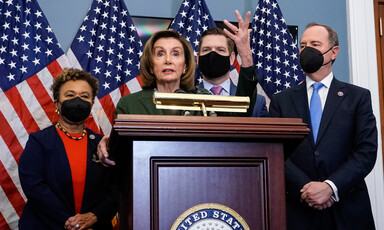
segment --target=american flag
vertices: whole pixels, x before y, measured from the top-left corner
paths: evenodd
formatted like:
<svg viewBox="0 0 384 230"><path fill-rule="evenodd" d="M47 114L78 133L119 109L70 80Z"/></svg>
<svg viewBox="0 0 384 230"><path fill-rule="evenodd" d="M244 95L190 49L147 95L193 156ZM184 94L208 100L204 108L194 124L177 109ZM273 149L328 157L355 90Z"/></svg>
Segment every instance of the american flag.
<svg viewBox="0 0 384 230"><path fill-rule="evenodd" d="M280 9L276 1L277 0L259 0L252 22L251 43L254 64L259 77L259 83L266 94L269 98L274 94L298 84L305 79L305 74L303 73L299 64L298 53L298 48L293 39L288 29Z"/></svg>
<svg viewBox="0 0 384 230"><path fill-rule="evenodd" d="M29 133L45 128L58 120L58 116L54 114L55 109L50 88L54 78L64 68L70 66L49 24L36 0L0 0L0 127L0 229L18 229L18 221L27 200L21 188L18 173L18 161L28 138Z"/></svg>
<svg viewBox="0 0 384 230"><path fill-rule="evenodd" d="M123 0L94 0L67 53L70 64L74 67L86 70L99 79L99 91L92 111L92 115L101 132L108 135L112 129L115 107L121 97L141 90L141 80L139 74L139 61L142 54L142 44L125 4Z"/></svg>
<svg viewBox="0 0 384 230"><path fill-rule="evenodd" d="M204 0L184 0L175 18L172 22L169 28L174 30L178 32L188 40L193 48L195 57L197 56L198 50L198 46L201 36L203 32L210 28L216 28L216 25ZM203 81L202 80L199 70L197 68L196 77L199 81Z"/></svg>

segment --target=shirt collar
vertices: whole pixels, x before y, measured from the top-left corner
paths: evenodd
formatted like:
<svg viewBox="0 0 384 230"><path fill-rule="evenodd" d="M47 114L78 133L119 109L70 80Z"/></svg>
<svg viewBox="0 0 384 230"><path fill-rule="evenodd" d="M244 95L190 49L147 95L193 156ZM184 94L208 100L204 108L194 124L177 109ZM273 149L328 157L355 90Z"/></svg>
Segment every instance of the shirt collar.
<svg viewBox="0 0 384 230"><path fill-rule="evenodd" d="M329 88L334 77L332 72L322 80L321 83L323 83L325 87L329 89ZM307 76L306 77L306 86L307 90L316 82L312 80L312 79Z"/></svg>
<svg viewBox="0 0 384 230"><path fill-rule="evenodd" d="M230 78L228 78L228 79L219 85L217 85L223 87L223 91L224 89L229 95L230 90L230 86L231 82L230 83ZM203 84L205 89L210 90L214 85L208 82L203 79Z"/></svg>

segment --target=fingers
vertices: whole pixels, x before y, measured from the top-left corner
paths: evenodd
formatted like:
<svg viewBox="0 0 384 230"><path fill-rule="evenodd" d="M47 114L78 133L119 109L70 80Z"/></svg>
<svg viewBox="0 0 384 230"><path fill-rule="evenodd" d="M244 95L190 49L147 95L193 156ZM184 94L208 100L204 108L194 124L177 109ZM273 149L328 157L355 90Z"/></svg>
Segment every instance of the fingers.
<svg viewBox="0 0 384 230"><path fill-rule="evenodd" d="M109 136L104 136L99 143L97 148L97 152L98 158L99 158L102 165L107 167L116 165L115 164L115 162L109 159L108 160L109 155L107 149L107 145L109 140Z"/></svg>

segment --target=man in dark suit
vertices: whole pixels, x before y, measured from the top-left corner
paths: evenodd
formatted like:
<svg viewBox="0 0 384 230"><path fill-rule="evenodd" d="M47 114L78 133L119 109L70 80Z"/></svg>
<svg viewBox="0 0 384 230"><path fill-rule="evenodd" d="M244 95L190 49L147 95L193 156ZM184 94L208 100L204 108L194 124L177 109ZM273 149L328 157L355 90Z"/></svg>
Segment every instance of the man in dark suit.
<svg viewBox="0 0 384 230"><path fill-rule="evenodd" d="M226 21L223 22L233 31L236 31L236 37L228 31L217 28L212 28L207 30L203 33L199 43L199 52L197 58L198 65L203 77L202 81L197 86L197 87L206 89L217 95L236 95L237 86L232 81L230 77L230 67L236 59L234 50L235 44L242 62L239 75L244 75L250 78L256 74L253 63L252 54L250 48L248 26L249 24L250 12L248 12L245 20L243 21L238 11L235 12L239 23L238 28ZM264 117L268 115L268 111L266 105L265 97L257 93L256 101L252 116L259 117Z"/></svg>
<svg viewBox="0 0 384 230"><path fill-rule="evenodd" d="M300 43L300 63L307 76L306 81L301 84L273 96L270 105L270 117L302 118L311 130L310 134L303 140L295 144L290 143L285 146L285 167L287 210L287 225L288 230L314 229L363 230L375 229L368 192L364 179L374 167L377 153L377 135L376 122L372 111L370 91L347 83L338 81L332 73L332 65L339 52L337 33L328 26L315 23L311 23L307 27L302 36Z"/></svg>

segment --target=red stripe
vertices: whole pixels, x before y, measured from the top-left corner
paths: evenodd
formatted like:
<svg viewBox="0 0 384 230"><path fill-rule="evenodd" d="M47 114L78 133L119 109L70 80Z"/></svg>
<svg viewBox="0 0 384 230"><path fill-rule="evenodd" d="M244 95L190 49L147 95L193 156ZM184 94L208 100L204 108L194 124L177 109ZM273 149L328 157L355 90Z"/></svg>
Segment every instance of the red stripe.
<svg viewBox="0 0 384 230"><path fill-rule="evenodd" d="M12 87L12 88L5 92L5 94L8 98L13 107L20 119L27 131L29 133L37 131L40 129L30 113L27 106L26 105L23 100L16 87Z"/></svg>
<svg viewBox="0 0 384 230"><path fill-rule="evenodd" d="M58 60L56 60L52 62L46 67L53 77L53 78L57 78L55 77L62 72L62 68L61 67L57 61Z"/></svg>
<svg viewBox="0 0 384 230"><path fill-rule="evenodd" d="M35 75L27 79L27 82L41 106L52 123L56 123L59 118L59 117L55 112L56 108L49 94L48 93L37 75Z"/></svg>
<svg viewBox="0 0 384 230"><path fill-rule="evenodd" d="M112 100L112 99L109 94L100 99L99 100L102 106L104 111L108 118L111 124L113 124L115 108L114 104Z"/></svg>
<svg viewBox="0 0 384 230"><path fill-rule="evenodd" d="M2 124L0 130L0 135L3 139L5 143L8 147L10 151L17 163L18 163L19 159L20 156L23 150L23 148L21 144L19 142L14 132L6 119L0 111L0 124Z"/></svg>
<svg viewBox="0 0 384 230"><path fill-rule="evenodd" d="M86 127L97 133L103 134L103 133L99 128L99 127L96 123L92 116L89 116L86 120L84 124Z"/></svg>
<svg viewBox="0 0 384 230"><path fill-rule="evenodd" d="M120 86L119 89L122 96L122 97L131 93L129 89L126 84L124 84Z"/></svg>
<svg viewBox="0 0 384 230"><path fill-rule="evenodd" d="M20 218L23 209L25 205L25 202L23 198L16 187L5 168L2 162L0 160L0 182L1 186L5 193L8 198L8 199L16 211Z"/></svg>
<svg viewBox="0 0 384 230"><path fill-rule="evenodd" d="M11 230L11 229L7 223L5 219L1 213L0 211L0 229L3 230Z"/></svg>
<svg viewBox="0 0 384 230"><path fill-rule="evenodd" d="M238 61L237 60L236 58L233 64L238 73L240 72L240 66Z"/></svg>
<svg viewBox="0 0 384 230"><path fill-rule="evenodd" d="M138 75L136 78L140 85L141 88L143 84L142 82L141 75Z"/></svg>

